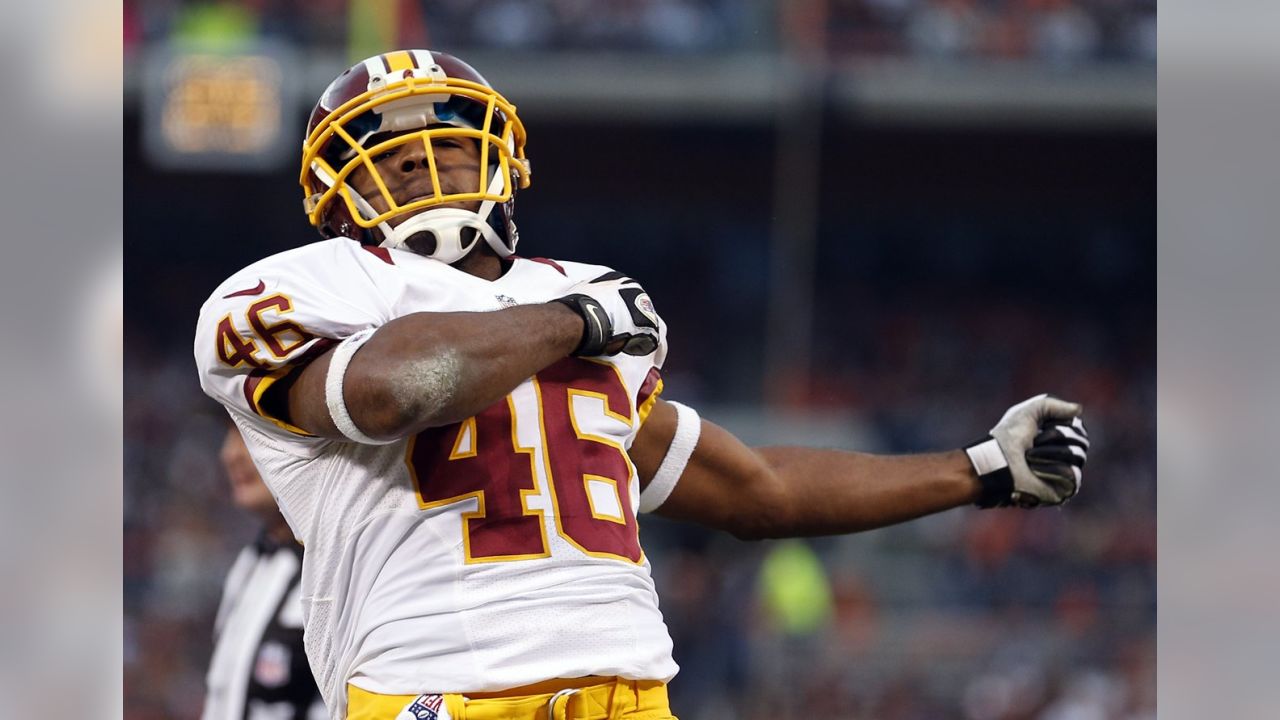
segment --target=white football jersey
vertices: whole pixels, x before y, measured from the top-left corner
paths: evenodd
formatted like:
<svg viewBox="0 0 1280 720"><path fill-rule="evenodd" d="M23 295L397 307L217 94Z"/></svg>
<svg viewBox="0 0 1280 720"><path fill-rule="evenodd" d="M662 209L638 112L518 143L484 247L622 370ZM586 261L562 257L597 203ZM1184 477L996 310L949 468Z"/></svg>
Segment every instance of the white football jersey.
<svg viewBox="0 0 1280 720"><path fill-rule="evenodd" d="M219 286L202 308L194 346L202 388L229 409L290 526L305 548L302 583L308 658L332 715L344 717L347 682L373 692L391 694L494 691L551 679L599 675L667 681L676 673L671 642L637 533L638 477L626 452L661 389L657 363L667 348L647 357L566 358L525 381L506 398L464 422L432 429L386 446L317 439L266 414L259 404L268 386L339 339L413 312L486 311L560 298L574 283L609 271L600 266L516 258L504 276L492 283L407 251L364 247L341 237L291 250L252 264Z"/></svg>

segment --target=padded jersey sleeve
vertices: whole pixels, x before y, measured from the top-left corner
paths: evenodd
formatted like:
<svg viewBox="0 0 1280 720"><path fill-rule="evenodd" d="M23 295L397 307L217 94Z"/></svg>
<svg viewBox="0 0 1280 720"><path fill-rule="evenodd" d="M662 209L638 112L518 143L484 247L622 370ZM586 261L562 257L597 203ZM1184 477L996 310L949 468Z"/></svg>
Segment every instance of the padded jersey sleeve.
<svg viewBox="0 0 1280 720"><path fill-rule="evenodd" d="M382 257L366 251L351 240L338 237L279 254L248 266L220 285L203 305L196 330L194 352L203 391L268 436L294 444L307 444L321 442L301 429L268 414L260 402L269 387L347 336L366 328L377 327L392 319L391 309L399 278Z"/></svg>

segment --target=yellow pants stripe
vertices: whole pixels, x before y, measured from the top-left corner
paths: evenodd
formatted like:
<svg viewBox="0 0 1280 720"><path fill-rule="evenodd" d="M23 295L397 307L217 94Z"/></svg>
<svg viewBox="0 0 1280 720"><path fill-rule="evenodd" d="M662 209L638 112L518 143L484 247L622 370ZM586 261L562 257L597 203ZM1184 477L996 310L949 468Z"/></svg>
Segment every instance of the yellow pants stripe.
<svg viewBox="0 0 1280 720"><path fill-rule="evenodd" d="M454 720L612 720L624 718L628 720L676 720L670 710L665 684L657 681L633 681L616 678L587 678L576 680L558 680L496 693L444 694L445 707ZM381 695L348 684L347 720L394 720L399 712L416 699L416 695Z"/></svg>

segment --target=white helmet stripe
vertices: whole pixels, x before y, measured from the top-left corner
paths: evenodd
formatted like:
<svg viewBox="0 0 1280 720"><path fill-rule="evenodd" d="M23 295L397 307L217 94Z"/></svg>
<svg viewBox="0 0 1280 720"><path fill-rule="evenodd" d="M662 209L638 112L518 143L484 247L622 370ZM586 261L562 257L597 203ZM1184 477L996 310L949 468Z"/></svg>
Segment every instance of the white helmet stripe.
<svg viewBox="0 0 1280 720"><path fill-rule="evenodd" d="M430 51L426 50L420 50L416 49L411 51L410 51L418 67L423 69L430 68L436 64Z"/></svg>
<svg viewBox="0 0 1280 720"><path fill-rule="evenodd" d="M382 60L382 55L376 55L363 61L369 77L372 78L384 75L387 72Z"/></svg>
<svg viewBox="0 0 1280 720"><path fill-rule="evenodd" d="M324 184L329 187L333 187L335 181L333 177L322 167L318 161L313 161L311 165L311 169Z"/></svg>

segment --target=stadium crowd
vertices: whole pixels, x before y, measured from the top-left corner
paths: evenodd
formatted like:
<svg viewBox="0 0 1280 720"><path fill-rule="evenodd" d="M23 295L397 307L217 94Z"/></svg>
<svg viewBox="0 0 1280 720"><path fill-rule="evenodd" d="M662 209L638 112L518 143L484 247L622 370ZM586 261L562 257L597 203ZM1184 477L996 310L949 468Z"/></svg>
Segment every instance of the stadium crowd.
<svg viewBox="0 0 1280 720"><path fill-rule="evenodd" d="M805 3L735 2L728 0L495 0L490 2L398 0L390 11L402 37L453 50L652 51L686 53L767 50L778 46L782 27L800 27L796 42L827 48L832 57L914 57L936 60L978 59L1033 60L1057 65L1091 61L1154 61L1157 7L1154 0L820 0ZM361 15L357 0L125 0L126 46L214 36L262 36L286 40L311 48L346 48L349 27Z"/></svg>

